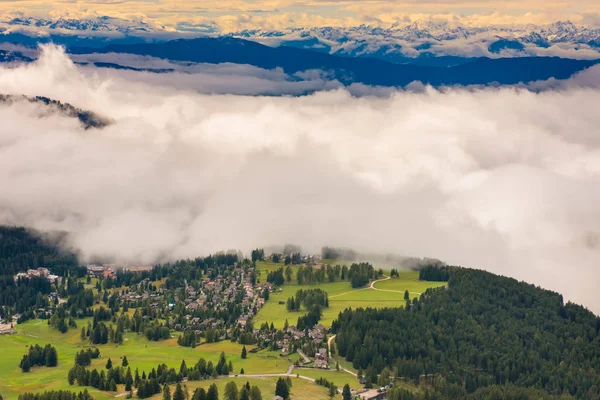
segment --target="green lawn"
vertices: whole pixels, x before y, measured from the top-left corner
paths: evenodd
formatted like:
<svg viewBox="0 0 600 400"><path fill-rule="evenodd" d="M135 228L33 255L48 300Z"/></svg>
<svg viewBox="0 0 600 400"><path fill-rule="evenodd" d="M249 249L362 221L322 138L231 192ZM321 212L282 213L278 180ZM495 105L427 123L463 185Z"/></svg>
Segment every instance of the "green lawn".
<svg viewBox="0 0 600 400"><path fill-rule="evenodd" d="M72 367L75 354L86 344L79 339L80 329L72 329L64 335L48 327L45 320L33 320L16 326L18 334L0 336L0 349L2 349L2 362L0 362L0 394L9 399L17 398L18 393L56 389L70 389L79 391L80 387L69 387L67 380L68 370ZM101 358L92 362L91 368L104 368L107 358L111 358L114 365L119 365L121 357L126 355L133 372L137 367L140 372L144 371L148 372L159 364L164 363L171 367L178 369L183 358L187 365L194 365L201 356L216 363L221 352L225 352L228 359L232 361L235 374L243 367L246 374L259 373L281 373L286 371L290 363L286 359L280 358L277 352L262 351L257 353L249 353L247 359L241 359L241 345L227 341L200 345L194 349L178 346L175 338L160 342L152 342L134 333L126 333L123 345L108 344L100 346ZM50 343L56 347L59 355L59 365L54 368L41 367L35 368L29 373L22 373L18 366L22 357L28 350L28 345L37 344L43 345ZM112 397L108 394L88 388L95 398L100 399ZM76 320L80 327L87 325L87 320Z"/></svg>
<svg viewBox="0 0 600 400"><path fill-rule="evenodd" d="M401 273L400 278L392 278L388 280L376 283L375 288L383 290L391 290L403 292L408 289L411 295L416 295L419 293L423 293L429 288L434 288L448 285L447 282L438 282L422 281L418 280L418 272L411 272L409 273Z"/></svg>
<svg viewBox="0 0 600 400"><path fill-rule="evenodd" d="M304 315L306 311L294 312L288 312L285 305L286 300L295 294L297 290L302 289L319 288L326 291L329 297L329 308L324 309L321 322L326 326L330 325L340 312L348 308L355 309L359 307L374 307L378 308L393 307L402 307L404 303L404 291L409 290L412 299L417 297L428 288L444 286L446 282L430 282L418 280L418 272L412 271L408 272L402 272L399 278L394 278L375 283L374 287L381 290L374 290L369 288L353 289L348 281L310 285L299 285L294 282L284 285L281 290L271 294L270 298L254 319L256 327L265 322L272 323L278 328L282 328L287 318L289 325L295 325L298 317ZM265 272L278 268L273 263L257 263L260 269L265 268L261 274L266 276ZM278 304L281 300L284 304Z"/></svg>
<svg viewBox="0 0 600 400"><path fill-rule="evenodd" d="M240 375L235 378L222 378L214 380L187 382L186 385L190 399L196 389L202 387L206 389L215 382L219 390L219 397L223 398L225 386L228 382L234 381L239 389L248 382L252 386L258 386L261 391L263 399L268 400L275 396L275 388L278 377L271 377L257 378ZM307 380L295 377L291 377L292 382L291 397L294 400L304 400L308 399L321 400L329 400L327 389ZM158 394L150 398L157 400L162 399L162 394ZM174 391L176 385L171 385L171 390Z"/></svg>
<svg viewBox="0 0 600 400"><path fill-rule="evenodd" d="M345 384L349 385L351 389L359 389L363 387L360 385L357 378L352 375L340 370L338 371L334 369L328 370L324 370L304 368L296 368L293 372L301 375L317 379L322 377L333 383L341 389Z"/></svg>

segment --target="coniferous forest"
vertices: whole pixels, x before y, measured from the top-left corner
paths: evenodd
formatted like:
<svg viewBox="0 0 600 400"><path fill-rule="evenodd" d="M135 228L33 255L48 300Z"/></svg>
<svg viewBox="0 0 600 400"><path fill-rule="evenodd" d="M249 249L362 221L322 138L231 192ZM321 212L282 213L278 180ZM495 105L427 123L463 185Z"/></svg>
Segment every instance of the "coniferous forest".
<svg viewBox="0 0 600 400"><path fill-rule="evenodd" d="M432 267L422 270L421 279L448 277L448 287L428 290L424 295L408 304L406 308L344 310L333 324L332 331L337 334L336 343L340 355L364 371L367 385L376 382L381 372L393 371L397 378L418 383L430 383L439 399L468 398L479 398L477 393L501 393L497 396L480 398L531 398L526 388L534 388L545 396L562 395L567 397L597 399L600 385L600 319L583 307L570 303L565 304L560 294L483 271L456 267ZM408 392L401 396L398 389L397 398L417 398Z"/></svg>
<svg viewBox="0 0 600 400"><path fill-rule="evenodd" d="M24 228L20 228L0 226L0 307L5 309L4 314L26 313L32 309L47 306L47 296L52 290L51 285L46 279L34 277L16 282L13 276L21 271L42 267L51 269L53 273L62 277L70 277L77 278L85 275L86 269L79 266L76 256L72 253L64 252L52 243L44 240L37 235L31 233ZM69 290L73 295L83 289L83 285L78 285L71 281L65 279L65 290Z"/></svg>

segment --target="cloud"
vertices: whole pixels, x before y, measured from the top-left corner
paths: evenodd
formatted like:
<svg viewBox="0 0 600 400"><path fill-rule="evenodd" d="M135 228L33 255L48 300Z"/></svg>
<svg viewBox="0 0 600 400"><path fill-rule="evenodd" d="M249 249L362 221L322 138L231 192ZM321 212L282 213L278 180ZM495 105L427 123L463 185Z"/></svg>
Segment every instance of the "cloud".
<svg viewBox="0 0 600 400"><path fill-rule="evenodd" d="M51 97L111 118L115 123L101 130L83 130L77 121L57 114L41 117L40 105L24 102L0 107L0 223L25 225L45 230L67 230L71 244L85 258L100 256L126 262L146 263L236 248L246 251L254 247L292 242L317 251L322 244L354 247L359 250L435 257L451 262L517 277L564 293L567 297L600 312L596 291L600 261L598 220L600 216L600 116L597 112L600 90L574 86L538 93L516 88L453 89L437 90L421 86L417 92L392 92L386 97L354 97L340 88L301 97L276 97L202 94L148 81L146 74L110 75L75 66L59 49L47 46L38 62L20 67L0 69L0 92Z"/></svg>

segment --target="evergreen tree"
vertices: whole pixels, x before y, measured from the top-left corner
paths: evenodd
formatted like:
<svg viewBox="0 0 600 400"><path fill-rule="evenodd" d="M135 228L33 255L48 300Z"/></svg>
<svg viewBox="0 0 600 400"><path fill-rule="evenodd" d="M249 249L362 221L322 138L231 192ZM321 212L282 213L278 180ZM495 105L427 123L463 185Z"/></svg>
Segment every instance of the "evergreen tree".
<svg viewBox="0 0 600 400"><path fill-rule="evenodd" d="M217 388L216 384L213 383L209 388L208 392L207 393L207 400L219 400L218 388Z"/></svg>
<svg viewBox="0 0 600 400"><path fill-rule="evenodd" d="M328 392L330 399L332 399L337 395L338 391L337 386L332 383L329 384Z"/></svg>
<svg viewBox="0 0 600 400"><path fill-rule="evenodd" d="M58 357L57 352L55 347L51 347L46 351L45 364L48 367L53 367L57 366L58 361Z"/></svg>
<svg viewBox="0 0 600 400"><path fill-rule="evenodd" d="M245 385L240 392L239 395L239 400L250 400L250 393L247 387Z"/></svg>
<svg viewBox="0 0 600 400"><path fill-rule="evenodd" d="M246 348L247 347L243 346L241 354L241 358L244 359L248 358L247 357L247 353Z"/></svg>
<svg viewBox="0 0 600 400"><path fill-rule="evenodd" d="M348 384L345 384L343 388L342 395L343 400L350 400L352 399L352 395L350 387Z"/></svg>
<svg viewBox="0 0 600 400"><path fill-rule="evenodd" d="M282 397L282 398L287 400L289 397L289 388L287 382L281 377L277 380L276 385L276 389L275 394Z"/></svg>
<svg viewBox="0 0 600 400"><path fill-rule="evenodd" d="M129 364L126 356L124 356L122 360L122 365L123 367L127 367Z"/></svg>
<svg viewBox="0 0 600 400"><path fill-rule="evenodd" d="M208 399L208 395L205 389L203 388L199 388L198 390L197 388L192 397L192 400L206 400Z"/></svg>
<svg viewBox="0 0 600 400"><path fill-rule="evenodd" d="M179 372L180 376L185 377L187 377L188 371L187 364L186 366L185 360L182 360L182 362L180 366Z"/></svg>
<svg viewBox="0 0 600 400"><path fill-rule="evenodd" d="M252 386L252 388L250 390L250 400L262 400L262 394L258 386Z"/></svg>
<svg viewBox="0 0 600 400"><path fill-rule="evenodd" d="M176 386L176 388L173 395L173 400L185 400L185 396L186 397L183 391L181 384L178 382Z"/></svg>
<svg viewBox="0 0 600 400"><path fill-rule="evenodd" d="M107 362L105 367L107 370L112 368L112 362L110 358L108 358Z"/></svg>
<svg viewBox="0 0 600 400"><path fill-rule="evenodd" d="M169 386L166 383L163 387L163 400L171 400L171 394Z"/></svg>
<svg viewBox="0 0 600 400"><path fill-rule="evenodd" d="M224 394L224 399L227 400L238 400L238 389L236 384L232 381L231 381L226 384Z"/></svg>

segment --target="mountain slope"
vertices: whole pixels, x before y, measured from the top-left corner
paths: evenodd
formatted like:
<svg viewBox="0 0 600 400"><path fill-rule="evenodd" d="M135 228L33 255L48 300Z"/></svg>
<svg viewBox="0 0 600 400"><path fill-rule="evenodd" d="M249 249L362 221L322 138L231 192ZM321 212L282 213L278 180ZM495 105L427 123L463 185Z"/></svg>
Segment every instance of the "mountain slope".
<svg viewBox="0 0 600 400"><path fill-rule="evenodd" d="M551 395L562 395L566 398L597 399L600 383L600 318L581 306L564 302L561 295L529 284L483 271L454 267L436 267L422 269L420 280L449 278L447 288L431 289L404 309L372 309L344 310L332 326L339 354L358 368L362 368L368 381L373 379L387 367L395 369L400 377L418 384L424 381L433 386L437 395L428 397L440 399L547 398ZM487 393L486 387L505 388L521 395L489 397L477 393ZM534 388L542 390L541 396L528 397L529 391L523 388Z"/></svg>

